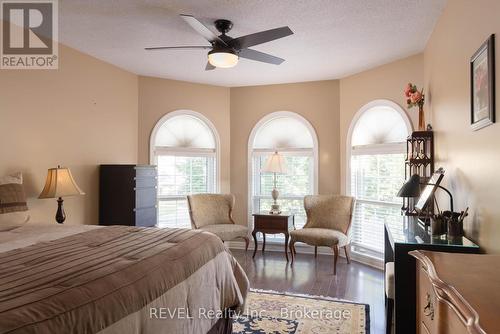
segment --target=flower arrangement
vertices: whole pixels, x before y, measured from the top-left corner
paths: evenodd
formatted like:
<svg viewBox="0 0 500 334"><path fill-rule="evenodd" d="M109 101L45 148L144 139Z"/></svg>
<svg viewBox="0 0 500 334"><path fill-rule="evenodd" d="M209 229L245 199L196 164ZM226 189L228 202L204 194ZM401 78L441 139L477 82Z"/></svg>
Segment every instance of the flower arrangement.
<svg viewBox="0 0 500 334"><path fill-rule="evenodd" d="M425 131L425 125L424 112L423 108L425 100L425 96L423 92L423 89L419 91L416 85L412 84L413 83L408 83L404 89L404 93L406 98L407 108L418 107L419 112L419 116L418 120L419 122L418 127L419 131Z"/></svg>
<svg viewBox="0 0 500 334"><path fill-rule="evenodd" d="M411 83L408 83L404 90L404 93L407 100L406 100L408 108L417 107L422 108L424 104L425 100L425 96L423 93L423 89L419 91L417 88L417 86Z"/></svg>

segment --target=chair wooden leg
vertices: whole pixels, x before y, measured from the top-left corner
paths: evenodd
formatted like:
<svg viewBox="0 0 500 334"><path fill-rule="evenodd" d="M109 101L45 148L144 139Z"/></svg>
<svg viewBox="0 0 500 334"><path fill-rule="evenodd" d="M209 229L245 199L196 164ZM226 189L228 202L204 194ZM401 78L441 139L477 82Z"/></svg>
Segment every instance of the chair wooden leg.
<svg viewBox="0 0 500 334"><path fill-rule="evenodd" d="M335 245L331 248L333 248L334 256L334 275L336 275L336 269L339 252L339 248L338 245Z"/></svg>
<svg viewBox="0 0 500 334"><path fill-rule="evenodd" d="M294 243L296 243L292 240L289 245L291 256L291 266L293 266L294 259L295 255L295 250Z"/></svg>
<svg viewBox="0 0 500 334"><path fill-rule="evenodd" d="M349 248L348 250L349 245L345 245L347 246L344 246L344 248L346 259L348 264L350 264L350 257L349 252L350 254Z"/></svg>
<svg viewBox="0 0 500 334"><path fill-rule="evenodd" d="M287 262L289 262L288 251L289 239L289 235L287 232L285 235L285 254Z"/></svg>
<svg viewBox="0 0 500 334"><path fill-rule="evenodd" d="M315 258L317 258L317 254L318 248L316 245L314 248L314 252Z"/></svg>
<svg viewBox="0 0 500 334"><path fill-rule="evenodd" d="M391 334L392 325L392 321L394 304L394 300L389 298L387 299L386 308L386 334Z"/></svg>
<svg viewBox="0 0 500 334"><path fill-rule="evenodd" d="M266 234L264 233L262 233L263 238L262 253L264 253L266 244Z"/></svg>
<svg viewBox="0 0 500 334"><path fill-rule="evenodd" d="M248 236L246 236L244 237L245 243L245 252L249 251L248 250L250 239L249 240Z"/></svg>
<svg viewBox="0 0 500 334"><path fill-rule="evenodd" d="M254 241L254 249L252 257L253 258L255 257L257 250L258 243L257 240L256 233L258 233L254 230L252 233L252 234Z"/></svg>

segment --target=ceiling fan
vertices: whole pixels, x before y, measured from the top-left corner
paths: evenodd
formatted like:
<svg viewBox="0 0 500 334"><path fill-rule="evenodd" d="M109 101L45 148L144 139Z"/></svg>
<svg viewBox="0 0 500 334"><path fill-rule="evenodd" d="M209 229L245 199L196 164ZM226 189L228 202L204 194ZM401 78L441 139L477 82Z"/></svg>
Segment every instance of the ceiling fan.
<svg viewBox="0 0 500 334"><path fill-rule="evenodd" d="M212 46L172 46L150 47L145 48L145 50L194 49L211 49L208 53L208 61L205 70L212 70L216 68L228 68L233 67L237 64L240 57L266 63L278 65L285 61L284 59L262 52L256 50L250 49L250 47L278 39L294 34L290 28L286 26L243 36L237 38L233 38L227 35L233 26L231 21L224 19L219 19L214 22L215 27L221 34L218 36L196 18L190 15L179 15L196 31L204 37Z"/></svg>

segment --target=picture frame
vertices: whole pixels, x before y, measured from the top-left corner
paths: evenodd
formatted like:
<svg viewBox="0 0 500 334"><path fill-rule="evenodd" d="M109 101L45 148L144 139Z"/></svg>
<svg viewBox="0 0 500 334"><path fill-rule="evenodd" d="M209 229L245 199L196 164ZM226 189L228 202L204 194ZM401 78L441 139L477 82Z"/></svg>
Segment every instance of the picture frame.
<svg viewBox="0 0 500 334"><path fill-rule="evenodd" d="M470 63L470 82L471 104L471 128L475 131L495 123L495 58L494 45L495 37L493 33L480 47L471 58Z"/></svg>

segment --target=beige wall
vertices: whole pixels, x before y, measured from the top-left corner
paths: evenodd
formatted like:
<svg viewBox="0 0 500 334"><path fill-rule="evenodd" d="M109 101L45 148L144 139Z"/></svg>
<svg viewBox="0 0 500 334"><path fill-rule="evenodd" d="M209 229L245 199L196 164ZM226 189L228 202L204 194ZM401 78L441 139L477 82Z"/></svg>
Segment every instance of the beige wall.
<svg viewBox="0 0 500 334"><path fill-rule="evenodd" d="M58 70L0 70L0 175L22 170L25 178L25 188L29 197L29 205L33 222L53 222L57 205L56 201L51 199L40 200L36 198L44 185L47 169L59 165L70 167L76 180L86 195L66 198L65 203L68 224L96 224L98 219L98 163L135 163L137 158L137 132L138 116L137 111L138 97L137 76L61 45L59 50L60 61Z"/></svg>
<svg viewBox="0 0 500 334"><path fill-rule="evenodd" d="M160 118L169 112L181 109L193 110L201 113L213 122L221 139L221 191L234 193L237 199L235 211L235 219L244 225L247 219L248 201L247 152L250 133L257 122L266 115L275 111L291 111L300 114L310 122L316 130L319 142L319 193L338 193L343 191L345 166L345 140L352 117L365 104L376 99L389 99L404 107L404 102L402 90L409 80L422 87L423 79L423 55L420 54L339 80L298 83L292 84L229 88L198 84L148 77L139 77L139 163L149 163L149 143L151 131ZM417 113L413 111L408 113L416 125Z"/></svg>
<svg viewBox="0 0 500 334"><path fill-rule="evenodd" d="M319 193L340 193L339 174L339 82L335 80L289 84L231 88L231 191L236 197L235 219L239 224L247 224L248 202L248 163L247 154L249 136L256 123L267 114L277 111L291 111L299 114L308 120L314 128L318 137L319 145Z"/></svg>
<svg viewBox="0 0 500 334"><path fill-rule="evenodd" d="M481 0L479 4L465 0L451 0L439 21L423 54L410 57L338 80L249 87L227 88L146 77L139 77L64 46L60 46L60 69L56 71L0 71L0 175L20 170L24 172L33 220L37 222L52 222L56 207L55 201L35 199L43 186L47 168L60 164L70 167L86 196L67 198L65 202L69 224L97 223L98 193L98 163L149 163L149 135L157 121L168 112L180 109L190 109L204 114L216 126L221 142L221 192L233 192L237 197L235 217L242 225L247 221L248 170L247 153L249 135L255 124L267 114L276 111L293 111L308 119L316 130L319 141L319 193L345 193L346 136L353 117L362 106L375 99L388 99L404 107L403 87L409 80L427 89L426 115L435 128L438 163L447 169L446 182L454 193L457 210L471 206L471 216L466 223L467 234L474 238L489 252L500 252L500 224L496 222L500 214L499 197L500 179L495 177L496 164L500 162L498 144L500 137L497 124L473 133L469 125L469 58L491 33L500 34L500 20L495 16L500 10L500 2L493 0ZM407 113L416 125L417 113L412 110ZM500 62L497 50L497 78L500 78Z"/></svg>
<svg viewBox="0 0 500 334"><path fill-rule="evenodd" d="M144 164L149 163L149 144L151 132L158 121L166 114L173 111L183 109L192 110L201 113L211 121L217 129L220 140L220 172L221 192L230 192L230 111L229 107L230 95L229 88L170 80L140 76L139 81L139 146L138 150L139 162Z"/></svg>
<svg viewBox="0 0 500 334"><path fill-rule="evenodd" d="M437 157L439 164L445 167L447 175L444 180L454 195L456 210L462 210L469 206L472 213L465 223L468 235L476 239L487 252L500 252L500 180L498 173L500 162L500 127L498 123L475 132L470 129L469 61L473 54L491 33L495 33L497 38L496 47L496 75L497 81L496 92L497 102L500 97L500 53L498 39L500 35L500 2L496 0L471 1L467 0L451 0L448 4L437 24L424 52L425 72L425 84L428 89L428 98L427 108L432 118L432 123L435 129ZM499 112L497 103L497 117Z"/></svg>
<svg viewBox="0 0 500 334"><path fill-rule="evenodd" d="M396 103L406 110L406 102L403 93L403 89L408 82L412 82L420 88L423 83L423 54L419 54L344 78L340 80L340 134L341 178L342 192L346 194L346 141L350 125L355 114L366 104L377 99L386 99ZM411 109L406 111L414 126L418 125L418 111L415 109Z"/></svg>
<svg viewBox="0 0 500 334"><path fill-rule="evenodd" d="M14 150L2 145L1 157L10 162L0 165L0 174L21 170L25 173L31 208L36 221L52 221L56 204L49 200L37 200L36 196L41 189L47 168L60 164L71 167L79 184L87 192L86 196L67 199L68 223L97 223L98 177L97 164L102 163L149 163L149 142L152 129L160 118L173 110L186 109L200 112L214 123L219 135L221 147L221 192L233 192L237 197L235 217L242 225L246 223L248 207L247 152L249 135L255 124L264 116L275 111L293 111L305 117L315 128L319 142L319 193L339 193L344 185L344 171L345 137L352 117L362 105L374 99L386 98L403 105L401 89L409 79L420 85L422 81L422 55L415 56L340 80L249 87L229 88L183 82L149 77L138 77L61 45L61 63L59 71L4 71L0 79L3 98L0 102L2 138L13 138ZM17 81L24 86L22 92L11 85ZM30 92L32 99L25 99L26 91Z"/></svg>

